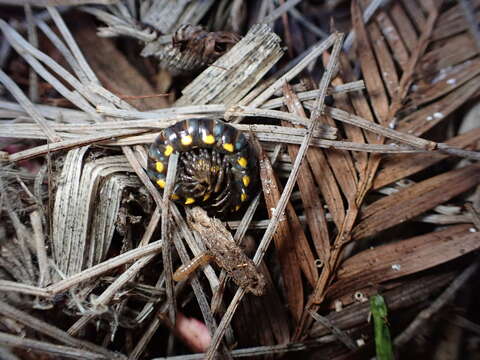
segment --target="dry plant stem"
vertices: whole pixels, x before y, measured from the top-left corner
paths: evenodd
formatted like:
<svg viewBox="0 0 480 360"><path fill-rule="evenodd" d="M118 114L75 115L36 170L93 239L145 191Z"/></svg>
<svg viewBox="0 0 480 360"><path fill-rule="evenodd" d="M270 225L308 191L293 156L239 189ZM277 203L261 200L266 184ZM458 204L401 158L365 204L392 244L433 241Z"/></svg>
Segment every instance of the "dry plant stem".
<svg viewBox="0 0 480 360"><path fill-rule="evenodd" d="M359 91L364 89L365 85L363 80L359 80L348 83L332 87L329 88L327 93L330 95L342 93L349 92ZM285 103L286 99L283 97L273 99L269 100L259 107L267 109L279 108ZM317 90L312 90L308 91L295 93L301 101L310 100L314 100L318 95L319 91ZM243 105L242 103L238 105Z"/></svg>
<svg viewBox="0 0 480 360"><path fill-rule="evenodd" d="M34 19L32 9L30 5L25 5L24 8L26 19L28 36L28 40L33 46L38 48L38 37L37 30L34 23ZM38 102L38 77L36 73L33 69L29 69L29 99L33 102Z"/></svg>
<svg viewBox="0 0 480 360"><path fill-rule="evenodd" d="M397 92L393 98L389 107L389 111L387 121L390 121L395 116L397 112L402 106L402 102L405 98L413 81L413 76L418 62L429 44L434 25L438 17L440 8L443 0L439 0L429 6L430 10L426 23L418 40L414 50L409 59L409 60L400 80Z"/></svg>
<svg viewBox="0 0 480 360"><path fill-rule="evenodd" d="M286 46L287 44L287 50L290 58L293 58L293 52L292 35L290 29L289 21L287 12L283 12L281 16L283 25L283 30ZM289 4L293 4L291 8L292 8L297 4L297 0L290 0L285 3L285 0L279 0L280 6L280 7L276 9L276 11L283 7L284 6ZM269 17L274 13L272 12Z"/></svg>
<svg viewBox="0 0 480 360"><path fill-rule="evenodd" d="M478 232L479 230L480 232L480 209L476 209L475 206L470 203L466 203L465 206L465 207L470 215L471 219L475 226Z"/></svg>
<svg viewBox="0 0 480 360"><path fill-rule="evenodd" d="M230 355L234 358L249 358L257 356L261 356L279 354L285 354L290 352L303 351L336 341L336 338L332 335L327 335L306 342L282 344L278 345L263 346L248 348L232 350ZM206 354L200 353L198 354L182 355L165 358L165 357L154 358L151 360L191 360L204 359Z"/></svg>
<svg viewBox="0 0 480 360"><path fill-rule="evenodd" d="M0 312L3 316L8 317L38 332L48 336L67 345L73 346L81 349L82 348L96 353L101 354L107 358L124 358L122 355L111 352L102 347L92 343L74 338L62 330L38 319L24 312L19 310L8 304L0 301Z"/></svg>
<svg viewBox="0 0 480 360"><path fill-rule="evenodd" d="M349 336L343 331L337 327L327 318L311 311L309 311L310 315L317 321L321 323L321 324L329 329L335 337L339 340L347 347L354 352L358 347L355 343L350 336Z"/></svg>
<svg viewBox="0 0 480 360"><path fill-rule="evenodd" d="M100 122L104 119L97 114L92 106L85 100L88 99L94 103L97 102L90 91L64 68L57 63L53 59L32 46L24 39L11 27L4 21L0 19L0 27L7 39L17 51L29 64L36 72L56 89L60 93L74 104L89 114L95 120ZM76 91L71 91L59 80L44 67L40 61L44 62L48 66L61 78L72 86Z"/></svg>
<svg viewBox="0 0 480 360"><path fill-rule="evenodd" d="M62 140L51 128L47 125L46 120L36 109L33 103L27 98L19 87L12 80L9 76L0 69L0 81L18 102L39 126L48 138L50 142L58 142Z"/></svg>
<svg viewBox="0 0 480 360"><path fill-rule="evenodd" d="M107 305L108 303L119 290L136 276L142 268L148 264L157 254L153 254L143 257L138 260L131 266L127 269L107 287L101 295L92 301L92 306L98 306ZM151 219L139 244L140 247L147 245L160 220L160 213L157 207L152 215ZM79 319L69 328L68 333L71 335L75 335L90 321L97 316L93 314L88 314L83 316Z"/></svg>
<svg viewBox="0 0 480 360"><path fill-rule="evenodd" d="M325 217L325 213L319 195L314 191L311 190L315 188L314 180L312 178L310 169L307 163L302 164L304 174L299 176L298 183L301 194L308 226L318 255L323 264L329 257L330 246L328 228ZM289 111L295 113L299 116L307 118L299 99L288 84L285 84L284 91L285 101ZM293 158L297 156L296 148L289 151L295 155ZM307 161L310 162L310 160L307 152Z"/></svg>
<svg viewBox="0 0 480 360"><path fill-rule="evenodd" d="M150 254L159 252L162 248L162 241L160 240L148 245L128 251L122 254L89 268L66 279L60 281L45 288L45 290L50 296L67 290L79 283L98 276L115 268L137 259L150 255Z"/></svg>
<svg viewBox="0 0 480 360"><path fill-rule="evenodd" d="M296 5L302 1L303 0L289 0L287 1L277 8L266 17L261 22L267 24L272 22L283 15L290 10L296 6Z"/></svg>
<svg viewBox="0 0 480 360"><path fill-rule="evenodd" d="M43 287L46 284L50 282L50 276L47 256L45 244L45 239L42 226L41 220L41 216L38 210L31 212L30 215L30 219L32 226L34 234L36 249L37 258L39 269L40 276L39 277L39 287Z"/></svg>
<svg viewBox="0 0 480 360"><path fill-rule="evenodd" d="M0 292L14 292L22 294L36 296L46 298L50 298L53 294L46 289L33 286L12 281L4 280L0 280Z"/></svg>
<svg viewBox="0 0 480 360"><path fill-rule="evenodd" d="M363 20L366 24L380 7L384 6L390 2L390 0L374 0L370 2L366 8L363 13ZM347 36L344 43L344 48L347 52L349 50L355 40L356 35L354 30L352 30Z"/></svg>
<svg viewBox="0 0 480 360"><path fill-rule="evenodd" d="M480 33L478 27L478 23L476 19L475 18L475 11L470 0L459 0L459 2L463 10L464 15L466 19L468 22L469 30L473 37L474 37L477 48L480 52Z"/></svg>
<svg viewBox="0 0 480 360"><path fill-rule="evenodd" d="M135 347L129 355L128 358L130 360L135 360L139 358L145 349L152 337L154 335L161 323L162 315L167 309L167 305L165 302L158 310L148 326L145 330L143 336L140 338ZM175 294L178 295L184 288L187 283L183 282L179 283L175 286ZM165 320L168 322L168 319Z"/></svg>
<svg viewBox="0 0 480 360"><path fill-rule="evenodd" d="M6 333L0 332L0 344L6 347L15 347L27 349L31 352L34 351L50 354L56 357L78 359L109 359L110 357L100 354L67 346L57 345L40 341L28 339L22 336L11 335Z"/></svg>
<svg viewBox="0 0 480 360"><path fill-rule="evenodd" d="M391 139L419 149L428 150L436 149L437 143L411 135L402 133L377 124L364 119L358 116L350 114L347 112L336 108L326 107L326 114L331 116L332 118L352 125L357 126L374 133Z"/></svg>
<svg viewBox="0 0 480 360"><path fill-rule="evenodd" d="M169 320L174 326L176 319L176 301L174 296L173 271L171 248L172 248L172 239L170 229L170 196L173 190L179 157L178 153L174 153L169 157L168 170L164 192L162 201L163 209L161 217L161 233L163 244L162 256L164 271L168 308Z"/></svg>
<svg viewBox="0 0 480 360"><path fill-rule="evenodd" d="M294 18L303 26L314 34L321 39L328 37L328 33L325 32L307 19L301 12L294 8L293 8L289 10L289 14Z"/></svg>
<svg viewBox="0 0 480 360"><path fill-rule="evenodd" d="M209 252L213 255L216 263L229 274L235 284L258 296L263 295L265 284L265 280L262 274L256 268L251 259L247 257L241 248L235 243L231 234L224 226L220 220L208 216L205 210L197 206L192 208L187 208L187 221L190 228L200 235Z"/></svg>
<svg viewBox="0 0 480 360"><path fill-rule="evenodd" d="M134 135L143 133L147 130L127 130L120 133L114 134L90 135L84 136L78 139L62 141L48 144L11 154L8 159L10 162L14 162L24 160L43 155L52 152L84 146L90 144L99 143L107 141L110 141L115 138Z"/></svg>
<svg viewBox="0 0 480 360"><path fill-rule="evenodd" d="M319 56L327 49L333 44L336 38L335 34L332 34L326 39L322 41L317 45L313 46L307 56L306 56L296 65L289 71L275 82L257 97L249 104L249 107L258 107L265 102L277 91L281 89L284 83L290 81L296 76L308 65L315 59Z"/></svg>
<svg viewBox="0 0 480 360"><path fill-rule="evenodd" d="M72 53L77 63L84 73L85 76L90 82L100 84L95 74L91 68L88 64L72 35L56 8L52 6L48 6L47 9L51 17L64 39Z"/></svg>
<svg viewBox="0 0 480 360"><path fill-rule="evenodd" d="M433 316L449 301L453 299L458 290L462 287L479 268L479 258L476 258L472 264L466 268L428 308L420 312L413 321L403 332L403 333L396 337L394 341L395 346L399 348L407 344L409 340L418 335L421 327Z"/></svg>
<svg viewBox="0 0 480 360"><path fill-rule="evenodd" d="M313 134L313 130L322 111L327 88L331 81L332 75L337 63L343 38L343 34L335 33L329 37L334 44L331 58L326 71L322 78L319 88L320 92L319 96L316 102L316 107L312 112L311 119L304 142L301 145L291 173L279 201L277 206L274 211L269 226L265 232L253 260L257 265L261 262L276 230L280 219L284 211L296 181L301 164L304 158ZM217 330L213 337L208 351L205 359L212 360L223 336L227 325L230 323L234 313L245 293L243 289L239 288L235 294L224 316L221 321ZM331 44L330 42L322 48L322 52L328 48ZM263 103L276 89L264 99L259 103ZM278 88L282 87L285 79L283 79Z"/></svg>

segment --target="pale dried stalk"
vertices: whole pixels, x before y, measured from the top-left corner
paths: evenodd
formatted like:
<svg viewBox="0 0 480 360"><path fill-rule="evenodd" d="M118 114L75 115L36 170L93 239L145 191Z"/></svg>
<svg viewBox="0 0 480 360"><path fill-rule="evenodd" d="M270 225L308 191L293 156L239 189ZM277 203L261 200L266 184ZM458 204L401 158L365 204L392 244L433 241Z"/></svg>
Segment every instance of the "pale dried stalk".
<svg viewBox="0 0 480 360"><path fill-rule="evenodd" d="M36 109L33 103L28 99L20 88L13 81L9 76L0 69L0 81L23 108L39 126L51 142L58 142L62 140L55 132L55 131L48 126L46 120Z"/></svg>
<svg viewBox="0 0 480 360"><path fill-rule="evenodd" d="M3 316L8 317L38 332L46 335L65 344L79 348L83 348L96 353L101 354L107 358L117 359L120 358L124 358L124 356L109 351L102 347L92 343L74 338L62 330L38 319L24 312L19 310L8 304L0 301L0 312Z"/></svg>
<svg viewBox="0 0 480 360"><path fill-rule="evenodd" d="M258 107L269 99L275 92L280 90L285 82L289 82L291 80L296 76L307 66L333 44L336 38L334 34L332 34L326 39L322 41L318 44L313 46L307 55L296 65L284 75L282 76L263 92L252 101L249 105L251 107Z"/></svg>
<svg viewBox="0 0 480 360"><path fill-rule="evenodd" d="M36 351L44 353L47 353L61 357L76 359L109 359L109 357L104 355L88 351L61 345L56 345L37 340L27 339L25 337L12 335L6 333L0 332L0 344L6 347L13 347L24 348L29 351Z"/></svg>
<svg viewBox="0 0 480 360"><path fill-rule="evenodd" d="M94 266L63 280L51 285L44 289L50 296L54 294L62 292L86 280L96 277L117 267L125 264L139 258L161 251L162 247L162 241L160 240L143 247L133 249L115 257Z"/></svg>
<svg viewBox="0 0 480 360"><path fill-rule="evenodd" d="M34 236L35 241L37 258L39 269L39 287L43 287L46 284L50 282L50 276L47 256L45 243L45 239L42 226L40 212L37 210L30 213L30 220L32 225Z"/></svg>
<svg viewBox="0 0 480 360"><path fill-rule="evenodd" d="M168 170L166 177L166 183L163 195L161 221L161 237L163 244L162 256L165 280L165 284L167 297L167 304L170 323L175 325L176 317L176 303L172 275L173 277L172 253L171 255L173 241L170 226L170 197L173 190L179 157L179 153L174 153L169 157Z"/></svg>

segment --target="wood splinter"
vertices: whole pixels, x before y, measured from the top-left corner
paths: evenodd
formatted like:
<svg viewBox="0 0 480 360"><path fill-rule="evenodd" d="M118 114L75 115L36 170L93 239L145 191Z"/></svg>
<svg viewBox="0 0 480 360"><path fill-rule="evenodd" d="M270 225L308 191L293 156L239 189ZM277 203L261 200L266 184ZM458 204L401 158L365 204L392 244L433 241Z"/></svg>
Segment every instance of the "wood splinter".
<svg viewBox="0 0 480 360"><path fill-rule="evenodd" d="M213 260L220 267L226 271L228 275L232 278L236 285L257 296L263 295L266 282L263 275L256 269L255 265L251 259L247 257L240 247L235 243L231 234L223 225L220 220L208 217L207 212L199 207L196 207L191 209L187 209L187 222L191 229L197 231L201 236L208 250L195 257L190 263L183 265L174 273L173 278L176 282L186 280L195 270Z"/></svg>

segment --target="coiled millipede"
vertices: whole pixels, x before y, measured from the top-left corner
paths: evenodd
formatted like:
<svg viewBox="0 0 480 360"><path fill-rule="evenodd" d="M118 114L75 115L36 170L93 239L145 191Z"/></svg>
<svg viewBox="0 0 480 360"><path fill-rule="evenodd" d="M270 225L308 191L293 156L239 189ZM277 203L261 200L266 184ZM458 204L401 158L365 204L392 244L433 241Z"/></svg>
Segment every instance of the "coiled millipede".
<svg viewBox="0 0 480 360"><path fill-rule="evenodd" d="M184 205L197 205L207 210L209 214L224 217L230 213L238 211L251 195L254 181L258 178L256 159L252 154L248 141L244 134L240 131L220 120L191 118L187 120L181 121L163 130L150 147L148 154L148 173L151 179L161 188L165 188L165 183L169 156L175 151L180 153L179 163L171 199Z"/></svg>

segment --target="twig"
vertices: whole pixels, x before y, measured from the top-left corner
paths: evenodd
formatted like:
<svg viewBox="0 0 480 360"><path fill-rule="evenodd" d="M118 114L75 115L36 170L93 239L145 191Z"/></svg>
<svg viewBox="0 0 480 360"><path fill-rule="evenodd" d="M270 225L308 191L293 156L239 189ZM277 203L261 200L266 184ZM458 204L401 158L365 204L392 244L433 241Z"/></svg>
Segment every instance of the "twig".
<svg viewBox="0 0 480 360"><path fill-rule="evenodd" d="M468 23L469 30L475 40L476 45L478 50L480 51L480 32L478 26L478 22L475 17L475 10L471 1L469 0L459 0L459 2L462 8L465 17Z"/></svg>
<svg viewBox="0 0 480 360"><path fill-rule="evenodd" d="M45 239L42 226L40 212L37 210L30 213L30 219L32 226L34 234L36 250L37 258L39 269L39 286L42 287L46 284L50 282L50 276L47 256L45 244Z"/></svg>
<svg viewBox="0 0 480 360"><path fill-rule="evenodd" d="M162 257L164 270L167 299L169 317L169 321L174 325L176 320L176 304L174 290L174 286L172 277L173 273L172 257L171 253L172 249L172 236L170 230L170 197L172 193L176 175L179 156L178 153L173 153L169 158L167 175L166 176L166 183L163 194L161 224L161 235L163 243Z"/></svg>
<svg viewBox="0 0 480 360"><path fill-rule="evenodd" d="M68 278L60 281L47 287L45 290L51 294L55 294L66 290L79 283L100 275L111 270L134 260L157 252L162 249L162 241L160 240L143 247L133 249L87 269Z"/></svg>
<svg viewBox="0 0 480 360"><path fill-rule="evenodd" d="M62 140L47 124L46 121L40 113L38 112L33 104L24 94L22 90L13 82L9 76L0 69L0 82L8 89L11 94L18 102L39 126L46 135L50 142L58 142Z"/></svg>
<svg viewBox="0 0 480 360"><path fill-rule="evenodd" d="M97 307L108 304L108 303L118 291L136 276L144 266L145 266L158 254L153 254L141 258L128 268L107 287L100 296L92 300L92 306ZM156 228L160 219L160 213L158 207L153 213L141 241L140 240L139 247L144 246L148 243ZM71 335L75 335L90 321L95 318L95 314L89 314L83 316L79 319L69 328L68 333Z"/></svg>
<svg viewBox="0 0 480 360"><path fill-rule="evenodd" d="M394 342L395 346L399 348L406 344L409 340L418 335L420 328L433 316L449 301L454 297L456 293L469 279L477 270L479 266L479 259L477 258L474 262L463 271L444 291L428 308L420 312L412 322L400 335L395 338Z"/></svg>
<svg viewBox="0 0 480 360"><path fill-rule="evenodd" d="M316 35L321 39L327 38L329 34L325 32L318 27L313 23L308 20L301 12L294 8L293 8L289 10L290 15L296 19L302 25Z"/></svg>
<svg viewBox="0 0 480 360"><path fill-rule="evenodd" d="M0 344L6 347L17 347L24 348L30 352L35 351L52 354L60 357L76 359L109 359L110 357L101 354L66 346L52 344L41 341L29 339L22 336L11 335L6 333L0 332Z"/></svg>
<svg viewBox="0 0 480 360"><path fill-rule="evenodd" d="M366 8L363 13L363 19L364 23L367 23L376 12L378 9L386 5L391 1L389 0L374 0L370 2ZM344 43L344 50L347 51L351 48L352 45L355 40L355 32L351 31L347 36Z"/></svg>
<svg viewBox="0 0 480 360"><path fill-rule="evenodd" d="M30 5L25 5L24 8L26 19L28 35L28 40L34 47L38 47L38 36L36 26L35 28L33 13ZM39 94L38 91L38 76L34 70L30 68L29 73L29 97L32 102L37 102Z"/></svg>
<svg viewBox="0 0 480 360"><path fill-rule="evenodd" d="M125 131L117 132L116 134L108 133L107 134L103 133L102 135L85 136L79 139L70 140L62 141L50 144L40 146L26 150L15 153L10 155L8 161L14 162L31 158L53 152L65 149L69 149L95 143L103 142L107 140L121 136L127 136L136 134L140 134L145 132L145 130L127 130Z"/></svg>
<svg viewBox="0 0 480 360"><path fill-rule="evenodd" d="M96 353L101 354L108 359L111 358L113 359L124 358L122 355L111 352L104 348L95 344L72 337L62 330L38 319L24 312L19 310L8 304L0 301L0 312L3 316L8 317L26 326L65 344L79 348L83 348Z"/></svg>
<svg viewBox="0 0 480 360"><path fill-rule="evenodd" d="M258 356L272 355L307 350L325 344L331 343L337 339L332 335L326 335L309 341L298 343L293 343L277 345L263 346L232 350L231 355L235 358L248 358ZM200 354L182 355L165 358L154 358L151 360L191 360L204 359L206 354Z"/></svg>
<svg viewBox="0 0 480 360"><path fill-rule="evenodd" d="M289 82L291 80L296 76L307 66L333 44L336 38L335 34L332 34L326 39L320 42L316 45L312 46L307 55L296 65L284 75L277 80L263 92L252 101L249 105L251 107L258 107L270 98L276 91L280 90L285 82Z"/></svg>
<svg viewBox="0 0 480 360"><path fill-rule="evenodd" d="M308 311L313 318L331 331L333 335L352 351L356 350L358 347L352 339L343 331L334 325L329 319L312 311Z"/></svg>
<svg viewBox="0 0 480 360"><path fill-rule="evenodd" d="M266 17L261 22L267 24L272 22L283 15L285 13L296 6L296 5L302 1L303 0L289 0L282 5L277 8Z"/></svg>

